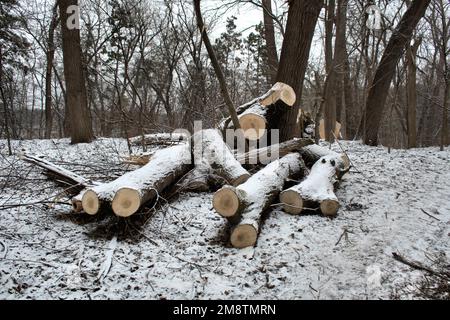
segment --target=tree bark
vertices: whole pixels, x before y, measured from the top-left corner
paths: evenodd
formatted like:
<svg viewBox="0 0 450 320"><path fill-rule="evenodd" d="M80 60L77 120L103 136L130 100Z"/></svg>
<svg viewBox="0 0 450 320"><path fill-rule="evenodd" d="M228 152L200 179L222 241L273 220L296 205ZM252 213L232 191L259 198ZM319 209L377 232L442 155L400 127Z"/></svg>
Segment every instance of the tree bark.
<svg viewBox="0 0 450 320"><path fill-rule="evenodd" d="M309 56L312 41L316 24L321 10L323 6L323 0L305 0L303 1L290 1L285 35L281 52L279 67L277 75L277 81L285 83L291 86L295 91L297 98L297 102L293 108L279 108L270 127L280 129L280 143L299 135L299 129L296 123L302 94L303 84Z"/></svg>
<svg viewBox="0 0 450 320"><path fill-rule="evenodd" d="M272 0L262 0L263 11L264 17L264 33L265 37L267 54L268 62L268 78L271 82L271 84L275 84L277 80L278 62L278 57L275 36L274 22L273 18L272 5Z"/></svg>
<svg viewBox="0 0 450 320"><path fill-rule="evenodd" d="M50 24L48 32L48 37L46 69L45 86L45 125L46 123L45 132L45 138L50 140L53 126L52 97L52 79L53 65L55 50L54 35L58 22L57 4L53 6L52 17Z"/></svg>
<svg viewBox="0 0 450 320"><path fill-rule="evenodd" d="M68 23L73 17L68 12L69 7L78 5L78 0L58 0L61 20L63 53L64 73L66 85L66 90L67 98L66 102L67 106L66 123L70 122L71 144L82 143L86 143L90 142L94 139L93 134L90 112L88 108L84 69L82 62L82 53L80 41L80 30L76 28L69 28Z"/></svg>
<svg viewBox="0 0 450 320"><path fill-rule="evenodd" d="M410 45L407 46L406 60L407 68L407 122L408 144L408 148L413 148L417 147L417 125L416 121L417 115L417 100L416 71L417 67L416 62L416 58L418 49L421 43L421 39L417 39L412 46Z"/></svg>
<svg viewBox="0 0 450 320"><path fill-rule="evenodd" d="M418 23L425 13L427 8L432 0L414 0L406 11L397 27L394 31L388 43L376 72L370 88L366 105L364 139L365 144L374 146L378 145L378 133L381 122L383 118L383 113L387 98L390 85L394 75L396 66L402 55L406 45L411 38L414 30Z"/></svg>

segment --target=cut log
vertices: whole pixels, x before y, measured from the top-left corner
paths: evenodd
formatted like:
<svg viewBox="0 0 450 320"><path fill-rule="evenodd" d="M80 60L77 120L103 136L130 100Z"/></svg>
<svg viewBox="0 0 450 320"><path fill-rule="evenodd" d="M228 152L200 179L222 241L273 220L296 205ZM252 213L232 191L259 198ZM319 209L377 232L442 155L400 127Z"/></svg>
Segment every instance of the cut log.
<svg viewBox="0 0 450 320"><path fill-rule="evenodd" d="M231 242L234 247L241 248L255 245L259 230L261 215L269 208L273 201L280 193L287 179L297 178L302 174L305 167L303 161L298 153L291 153L282 158L271 163L251 177L248 181L237 187L226 186L215 193L213 200L213 206L220 215L227 218L232 223L237 224L234 228L231 235Z"/></svg>
<svg viewBox="0 0 450 320"><path fill-rule="evenodd" d="M222 177L231 185L237 186L246 181L250 176L247 170L243 168L241 164L235 158L232 152L224 141L219 131L215 129L207 129L195 133L192 138L194 162L195 166L204 172L211 171L210 168L214 171L214 173Z"/></svg>
<svg viewBox="0 0 450 320"><path fill-rule="evenodd" d="M212 168L208 167L196 167L189 172L177 183L176 188L178 191L191 192L208 192L212 190L216 190L222 187L226 183L225 179L219 176L214 173Z"/></svg>
<svg viewBox="0 0 450 320"><path fill-rule="evenodd" d="M347 155L343 153L341 154L335 152L324 147L315 144L299 149L305 163L308 167L312 167L318 160L325 156L330 156L334 157L337 164L336 166L336 170L341 173L344 173L348 171L350 167L350 161Z"/></svg>
<svg viewBox="0 0 450 320"><path fill-rule="evenodd" d="M172 184L192 168L190 148L187 144L183 144L156 151L148 164L137 170L125 174L114 181L91 188L85 192L82 198L82 204L83 208L88 214L95 215L100 211L102 206L112 204L112 208L115 214L122 217L127 217L133 214L145 203L152 200L167 187Z"/></svg>
<svg viewBox="0 0 450 320"><path fill-rule="evenodd" d="M249 140L253 141L258 140L265 134L267 121L266 122L267 108L259 103L256 103L242 113L238 116L241 127L244 133L244 137Z"/></svg>
<svg viewBox="0 0 450 320"><path fill-rule="evenodd" d="M131 145L139 146L144 144L145 145L171 145L186 142L189 138L187 134L181 133L159 133L157 134L151 134L129 138L129 141Z"/></svg>
<svg viewBox="0 0 450 320"><path fill-rule="evenodd" d="M268 122L270 124L268 111L272 105L276 104L278 101L282 101L287 106L293 106L296 100L296 96L294 90L289 85L279 82L278 82L265 94L237 108L237 112L240 125L243 130L245 138L249 140L258 140L263 136L266 131ZM229 128L231 120L232 119L228 118L222 121L219 127L222 132Z"/></svg>
<svg viewBox="0 0 450 320"><path fill-rule="evenodd" d="M311 139L294 139L282 143L263 148L252 150L246 153L240 153L236 154L236 158L240 163L247 164L267 164L292 152L299 152L303 148L310 145L314 144L314 141Z"/></svg>
<svg viewBox="0 0 450 320"><path fill-rule="evenodd" d="M296 214L301 213L303 209L307 208L312 209L319 207L322 213L327 216L335 216L339 208L339 203L334 191L334 183L337 178L336 166L338 165L334 155L328 155L323 157L313 165L310 173L304 181L297 185L281 193L280 198L284 209L287 213Z"/></svg>

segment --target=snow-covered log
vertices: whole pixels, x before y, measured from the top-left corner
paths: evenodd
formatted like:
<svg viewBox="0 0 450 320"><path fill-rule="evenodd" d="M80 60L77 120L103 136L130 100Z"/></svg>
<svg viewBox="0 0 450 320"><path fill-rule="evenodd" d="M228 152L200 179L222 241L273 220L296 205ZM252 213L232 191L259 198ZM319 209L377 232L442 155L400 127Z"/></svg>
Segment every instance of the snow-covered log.
<svg viewBox="0 0 450 320"><path fill-rule="evenodd" d="M160 133L156 134L149 134L142 136L138 136L130 138L129 139L130 144L139 146L143 144L146 145L171 145L187 141L189 137L183 133Z"/></svg>
<svg viewBox="0 0 450 320"><path fill-rule="evenodd" d="M82 206L86 213L93 215L99 212L102 205L111 203L114 213L119 216L127 217L135 213L143 204L156 198L164 189L172 184L191 169L191 153L188 144L183 144L156 151L148 164L137 170L128 173L111 182L94 187L87 190L82 197Z"/></svg>
<svg viewBox="0 0 450 320"><path fill-rule="evenodd" d="M314 144L314 141L311 139L291 139L293 140L286 141L279 144L273 145L266 147L252 150L246 153L236 153L236 159L242 163L249 164L256 164L261 163L266 164L272 161L282 157L292 152L298 152L303 148L310 145Z"/></svg>
<svg viewBox="0 0 450 320"><path fill-rule="evenodd" d="M296 100L296 95L294 90L289 85L279 82L278 82L265 94L237 108L237 112L240 124L245 136L248 140L259 140L264 134L267 128L267 124L270 123L270 119L268 119L269 107L281 100L286 106L293 106ZM222 131L226 130L229 126L231 122L230 117L222 121L219 127Z"/></svg>
<svg viewBox="0 0 450 320"><path fill-rule="evenodd" d="M336 165L336 170L338 173L338 175L341 175L349 170L350 166L350 161L347 155L343 153L341 154L338 153L324 147L320 146L316 144L313 144L300 149L300 152L305 162L308 167L312 167L318 160L325 156L329 156L335 159Z"/></svg>
<svg viewBox="0 0 450 320"><path fill-rule="evenodd" d="M304 165L303 161L298 153L291 153L282 158L271 163L251 177L248 181L237 187L226 186L215 193L213 200L213 205L216 211L222 216L227 218L233 223L238 223L234 228L231 235L231 242L234 247L241 248L249 246L253 246L256 242L259 229L261 216L270 206L282 190L287 179L291 178L296 178L303 173Z"/></svg>
<svg viewBox="0 0 450 320"><path fill-rule="evenodd" d="M213 173L224 178L228 184L236 186L246 181L250 176L247 170L243 168L239 161L236 160L232 152L228 146L223 140L222 136L218 130L214 129L207 129L195 133L192 138L194 161L195 166L201 171Z"/></svg>
<svg viewBox="0 0 450 320"><path fill-rule="evenodd" d="M282 192L280 196L280 199L286 212L293 214L299 214L303 209L308 208L313 209L320 207L321 212L327 216L335 216L339 208L339 203L334 191L334 182L336 181L337 177L336 167L338 166L335 155L327 155L318 160L313 166L309 175L299 184Z"/></svg>

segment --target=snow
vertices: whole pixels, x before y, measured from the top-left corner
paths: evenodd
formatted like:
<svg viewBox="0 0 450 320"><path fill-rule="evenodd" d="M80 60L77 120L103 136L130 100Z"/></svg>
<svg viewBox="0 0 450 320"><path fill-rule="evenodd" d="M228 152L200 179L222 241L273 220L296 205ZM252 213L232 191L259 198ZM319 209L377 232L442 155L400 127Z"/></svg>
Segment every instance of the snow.
<svg viewBox="0 0 450 320"><path fill-rule="evenodd" d="M290 189L299 193L303 198L320 202L324 200L334 200L338 201L333 191L334 178L336 175L336 164L331 166L331 161L336 161L341 157L333 155L329 155L322 157L315 163L306 179L296 186L295 186Z"/></svg>
<svg viewBox="0 0 450 320"><path fill-rule="evenodd" d="M46 179L40 168L6 155L6 142L0 139L0 299L282 299L381 299L418 297L413 291L405 290L422 279L424 274L394 260L391 252L396 252L410 259L430 264L429 256L450 256L450 149L439 153L438 148L394 150L389 155L386 148L367 147L358 142L343 142L355 167L344 177L336 194L342 206L334 220L317 214L292 216L275 207L265 221L256 247L243 250L234 249L228 244L229 232L226 221L212 210L212 194L183 194L163 202L159 209L124 221L112 215L91 217L70 213L70 206L62 204L69 199L60 195L62 189ZM127 152L126 140L118 139L100 139L91 144L70 145L68 140L13 141L15 154L22 152L34 155L45 155L46 159L92 180L109 181L136 167L122 164L121 159ZM36 202L42 200L47 203L5 209L5 205ZM98 276L111 256L109 272L98 282ZM438 219L430 218L421 209ZM110 240L117 237L116 245ZM335 152L340 147L333 145Z"/></svg>

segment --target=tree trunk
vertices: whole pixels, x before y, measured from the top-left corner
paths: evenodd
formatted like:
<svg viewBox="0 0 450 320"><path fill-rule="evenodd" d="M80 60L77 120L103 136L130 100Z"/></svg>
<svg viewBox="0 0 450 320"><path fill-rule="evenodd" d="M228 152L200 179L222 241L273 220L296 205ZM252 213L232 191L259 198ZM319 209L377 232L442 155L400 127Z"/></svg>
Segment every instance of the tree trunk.
<svg viewBox="0 0 450 320"><path fill-rule="evenodd" d="M417 39L412 46L408 45L407 48L406 58L407 70L407 122L408 144L408 148L417 148L417 125L416 121L417 115L417 102L416 71L417 67L416 62L416 58L418 49L421 43L421 39Z"/></svg>
<svg viewBox="0 0 450 320"><path fill-rule="evenodd" d="M66 123L70 121L71 144L82 143L87 143L93 140L93 135L91 118L87 103L87 96L84 71L82 63L82 54L80 40L80 30L69 25L69 22L75 18L67 13L69 7L74 6L78 6L78 0L58 0L58 3L60 11L62 35L64 73L66 85L67 105Z"/></svg>
<svg viewBox="0 0 450 320"><path fill-rule="evenodd" d="M445 79L446 77L445 98L443 108L442 124L441 139L441 151L444 151L444 147L449 145L450 143L449 130L449 124L448 111L450 107L450 67L447 62L446 72Z"/></svg>
<svg viewBox="0 0 450 320"><path fill-rule="evenodd" d="M335 0L327 0L326 10L325 25L325 63L326 73L329 74L331 70L333 62L333 29L335 17Z"/></svg>
<svg viewBox="0 0 450 320"><path fill-rule="evenodd" d="M396 66L402 55L406 45L411 38L414 30L418 23L425 13L427 8L432 0L414 0L405 13L396 29L394 31L388 43L373 80L370 88L366 105L365 120L365 129L364 142L365 144L374 146L378 145L378 133L383 117L383 113L388 94L389 88L395 72Z"/></svg>
<svg viewBox="0 0 450 320"><path fill-rule="evenodd" d="M274 117L270 127L280 129L280 143L299 135L299 129L297 125L298 106L300 103L302 95L303 83L307 66L312 41L316 24L323 5L323 1L313 0L305 0L303 1L290 1L288 15L286 30L281 53L279 67L277 75L277 81L285 83L291 86L295 91L297 98L296 105L292 108L280 108Z"/></svg>
<svg viewBox="0 0 450 320"><path fill-rule="evenodd" d="M264 15L264 33L265 37L268 62L268 74L267 78L271 81L271 84L275 84L277 80L278 62L278 57L275 36L274 24L272 8L272 0L262 0L263 11Z"/></svg>
<svg viewBox="0 0 450 320"><path fill-rule="evenodd" d="M2 101L4 114L4 125L7 142L8 149L8 153L11 157L12 153L11 140L9 122L9 117L7 104L7 100L4 93L3 87L4 83L3 66L3 61L2 48L0 45L0 93Z"/></svg>
<svg viewBox="0 0 450 320"><path fill-rule="evenodd" d="M52 17L48 32L48 39L46 68L45 89L45 125L46 123L45 132L45 138L50 140L53 126L52 98L52 77L54 56L55 52L54 35L58 22L57 5L55 4L53 8Z"/></svg>

